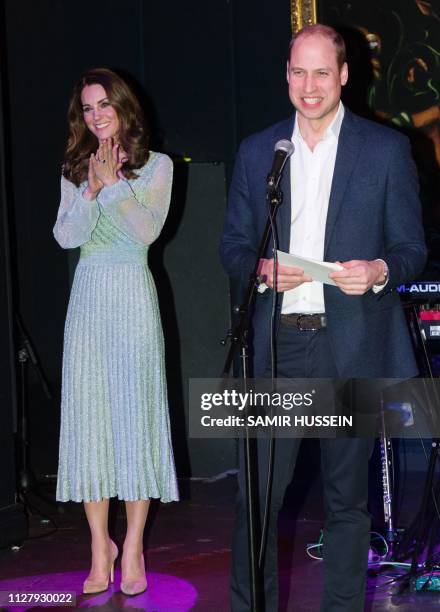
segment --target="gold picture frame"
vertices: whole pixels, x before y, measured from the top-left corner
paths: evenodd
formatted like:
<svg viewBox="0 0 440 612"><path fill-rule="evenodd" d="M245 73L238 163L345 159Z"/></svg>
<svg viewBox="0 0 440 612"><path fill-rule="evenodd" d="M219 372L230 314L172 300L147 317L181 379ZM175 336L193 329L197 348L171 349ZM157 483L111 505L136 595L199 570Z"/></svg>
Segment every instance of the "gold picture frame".
<svg viewBox="0 0 440 612"><path fill-rule="evenodd" d="M297 33L303 26L310 25L317 23L317 13L316 0L291 0L291 20L292 34Z"/></svg>

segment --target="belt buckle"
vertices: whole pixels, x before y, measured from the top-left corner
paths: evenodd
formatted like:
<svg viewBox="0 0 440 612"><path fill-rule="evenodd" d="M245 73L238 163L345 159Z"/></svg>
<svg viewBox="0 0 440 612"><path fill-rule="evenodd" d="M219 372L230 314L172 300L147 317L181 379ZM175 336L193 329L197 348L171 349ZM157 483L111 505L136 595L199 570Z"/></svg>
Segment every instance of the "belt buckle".
<svg viewBox="0 0 440 612"><path fill-rule="evenodd" d="M303 327L302 321L301 323L302 318L311 318L312 315L304 314L300 314L297 318L297 326L300 331L317 331L319 328L315 326L309 327L311 326L306 326L305 322Z"/></svg>

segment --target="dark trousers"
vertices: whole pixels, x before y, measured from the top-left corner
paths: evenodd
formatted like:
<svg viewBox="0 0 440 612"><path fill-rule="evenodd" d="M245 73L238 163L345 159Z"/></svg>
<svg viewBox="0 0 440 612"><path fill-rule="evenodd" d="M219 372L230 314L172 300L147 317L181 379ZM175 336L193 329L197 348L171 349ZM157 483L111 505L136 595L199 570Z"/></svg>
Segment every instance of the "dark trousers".
<svg viewBox="0 0 440 612"><path fill-rule="evenodd" d="M362 612L364 608L365 587L369 545L370 517L367 510L368 484L368 462L373 446L371 439L321 439L321 465L326 518L324 529L324 588L320 612ZM337 378L337 372L325 330L314 332L300 331L294 328L281 325L277 337L277 376L293 378ZM274 473L264 571L265 612L276 612L278 608L277 520L286 489L292 478L301 439L277 438L275 442ZM243 444L240 449L239 489L232 549L231 604L232 612L250 612L249 563L246 506L243 460ZM258 442L258 461L260 510L264 507L269 439L260 438Z"/></svg>

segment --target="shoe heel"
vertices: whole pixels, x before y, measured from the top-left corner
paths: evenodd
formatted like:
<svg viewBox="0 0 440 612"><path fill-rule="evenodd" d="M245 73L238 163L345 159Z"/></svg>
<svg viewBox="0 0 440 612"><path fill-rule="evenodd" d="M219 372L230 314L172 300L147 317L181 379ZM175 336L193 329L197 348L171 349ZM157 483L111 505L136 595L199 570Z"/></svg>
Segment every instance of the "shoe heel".
<svg viewBox="0 0 440 612"><path fill-rule="evenodd" d="M83 594L90 594L102 592L107 590L110 583L114 583L114 565L119 553L118 549L115 543L111 541L112 550L111 557L112 555L111 564L109 568L108 576L105 582L101 582L87 578L83 585Z"/></svg>
<svg viewBox="0 0 440 612"><path fill-rule="evenodd" d="M112 563L110 569L110 582L114 584L114 569L115 563L119 554L119 552L118 548L115 543L111 540L111 542L113 550L113 554Z"/></svg>

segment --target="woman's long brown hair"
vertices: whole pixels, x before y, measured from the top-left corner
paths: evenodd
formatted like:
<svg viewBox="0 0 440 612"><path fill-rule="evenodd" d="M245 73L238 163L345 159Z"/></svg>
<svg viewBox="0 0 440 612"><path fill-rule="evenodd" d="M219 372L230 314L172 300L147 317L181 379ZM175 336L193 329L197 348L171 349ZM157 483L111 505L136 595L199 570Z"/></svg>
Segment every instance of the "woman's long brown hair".
<svg viewBox="0 0 440 612"><path fill-rule="evenodd" d="M98 139L87 127L83 117L83 109L81 99L83 87L97 83L103 87L110 103L118 115L120 126L118 138L121 147L127 155L128 159L123 165L122 172L126 178L134 178L138 175L133 170L140 168L147 162L149 155L148 145L149 133L147 129L143 112L138 100L125 81L114 72L105 68L96 68L85 73L76 85L73 91L68 110L69 135L64 159L63 174L67 179L78 186L87 179L89 157L91 153L95 153L98 147Z"/></svg>

